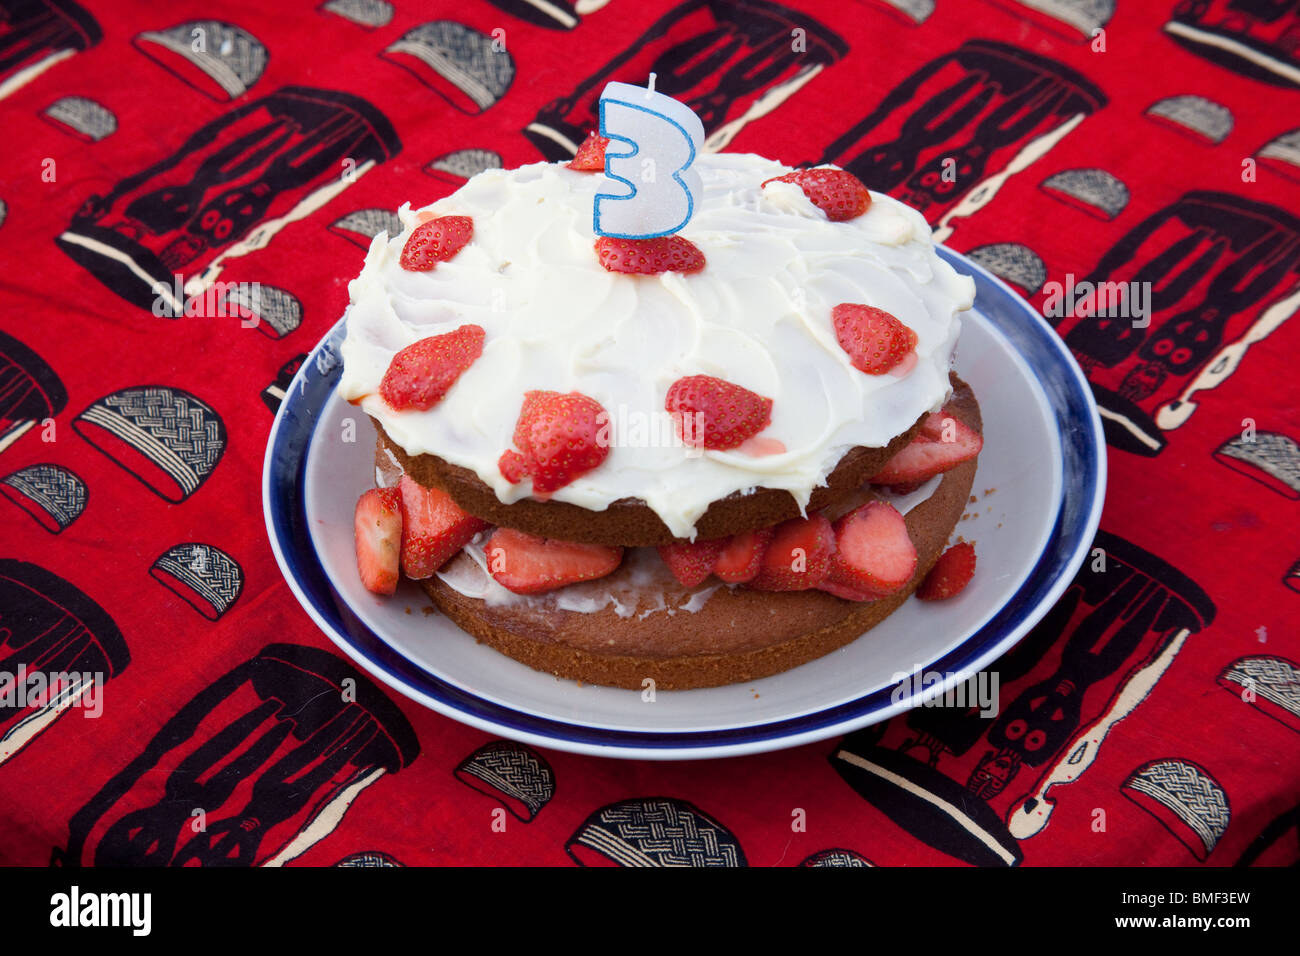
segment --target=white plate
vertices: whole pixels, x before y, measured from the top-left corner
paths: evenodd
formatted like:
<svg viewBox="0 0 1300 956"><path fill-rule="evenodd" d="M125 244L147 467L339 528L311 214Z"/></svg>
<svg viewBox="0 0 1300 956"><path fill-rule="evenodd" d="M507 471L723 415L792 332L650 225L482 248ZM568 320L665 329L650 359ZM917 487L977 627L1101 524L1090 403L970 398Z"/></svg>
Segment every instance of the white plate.
<svg viewBox="0 0 1300 956"><path fill-rule="evenodd" d="M341 322L312 353L290 387L270 436L263 487L269 532L284 573L304 607L340 648L390 686L444 714L507 737L575 752L662 759L721 756L789 747L846 732L906 710L921 699L899 675L942 672L946 680L928 692L940 693L1002 655L1047 612L1081 564L1095 533L1104 493L1105 457L1100 421L1085 379L1051 328L1008 288L974 264L944 250L957 267L977 278L976 307L964 319L956 371L972 385L982 409L985 441L968 513L957 532L976 543L979 570L957 598L929 604L912 599L863 638L799 668L751 683L689 691L658 691L650 702L638 691L582 685L535 671L482 645L437 613L424 613L431 603L417 587L405 582L393 598L380 598L363 590L356 571L351 517L359 494L374 485L374 433L366 415L336 396Z"/></svg>

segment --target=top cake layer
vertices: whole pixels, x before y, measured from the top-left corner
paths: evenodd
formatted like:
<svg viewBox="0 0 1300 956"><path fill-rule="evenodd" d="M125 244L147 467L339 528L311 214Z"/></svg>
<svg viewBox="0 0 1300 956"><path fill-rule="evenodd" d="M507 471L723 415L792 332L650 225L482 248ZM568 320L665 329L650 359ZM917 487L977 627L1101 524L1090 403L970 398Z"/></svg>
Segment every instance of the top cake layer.
<svg viewBox="0 0 1300 956"><path fill-rule="evenodd" d="M696 157L704 194L682 235L705 253L706 267L694 274L634 275L606 272L595 255L591 213L595 192L621 190L603 175L545 163L479 173L457 192L424 208L431 214L472 217L473 242L428 273L402 270L398 258L420 212L401 207L402 235L375 237L360 275L350 283L341 393L377 419L408 455L432 454L474 472L506 504L530 495L530 481L511 484L498 471L499 456L510 447L525 391L578 391L598 401L610 414L610 453L602 464L554 493L552 498L600 512L618 499L641 498L678 537L692 537L695 522L714 500L759 487L787 489L802 506L851 447L882 447L946 400L961 311L973 304L974 284L939 258L922 215L884 194L873 193L871 209L855 219L833 223L792 183L760 184L791 169L757 155L722 153ZM759 455L685 447L663 409L668 387L679 378L700 374L722 378L773 400L771 423L760 436L781 443L783 452ZM377 392L395 352L425 337L448 332L466 323L485 329L484 351L438 404L427 410L394 411ZM905 374L866 375L854 367L836 339L830 312L839 303L862 303L889 311L917 334L917 363Z"/></svg>

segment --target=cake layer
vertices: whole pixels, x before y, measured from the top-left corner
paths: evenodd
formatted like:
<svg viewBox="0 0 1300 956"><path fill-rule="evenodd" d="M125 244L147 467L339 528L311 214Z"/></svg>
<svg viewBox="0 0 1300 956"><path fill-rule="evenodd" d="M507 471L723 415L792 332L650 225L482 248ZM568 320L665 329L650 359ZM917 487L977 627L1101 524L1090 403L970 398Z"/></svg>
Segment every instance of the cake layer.
<svg viewBox="0 0 1300 956"><path fill-rule="evenodd" d="M605 590L618 598L612 601L593 600L594 610L564 609L543 596L499 606L463 593L442 580L459 572L429 578L419 583L444 614L475 638L534 668L579 681L639 689L648 677L661 689L704 687L753 680L789 669L842 647L885 619L913 593L943 551L966 506L978 463L973 459L946 472L931 495L907 512L904 519L919 556L916 573L903 589L887 598L866 603L850 602L818 590L773 592L726 586L713 578L696 588L683 588L660 566L657 571L642 561L629 562L613 576L581 586L588 595ZM949 405L953 415L977 430L981 424L978 406L970 389L962 382ZM454 561L471 561L463 554Z"/></svg>
<svg viewBox="0 0 1300 956"><path fill-rule="evenodd" d="M791 169L757 155L701 154L694 163L703 183L701 200L681 235L704 253L706 266L693 274L630 275L605 271L594 250L592 203L597 191L619 191L605 176L542 163L480 173L455 193L417 212L401 208L402 234L376 236L359 277L351 282L340 393L378 421L390 440L412 458L430 454L486 487L503 506L531 497L531 480L510 483L499 469L528 390L580 391L608 412L612 441L607 459L555 492L552 499L598 513L633 498L643 503L674 538L690 537L713 503L760 487L781 489L802 506L856 448L882 449L944 402L961 312L973 303L974 283L939 258L923 216L888 196L873 192L871 208L853 220L833 222L792 183L761 184ZM770 454L687 448L663 408L669 387L682 377L715 376L773 400L771 423L760 433ZM483 352L435 406L395 412L377 392L395 353L415 342L471 323L484 329ZM888 311L916 334L915 363L886 374L863 374L838 342L830 315L838 303L866 304ZM473 220L473 241L429 271L409 272L399 265L402 247L422 216L467 216Z"/></svg>
<svg viewBox="0 0 1300 956"><path fill-rule="evenodd" d="M638 499L626 498L611 503L605 510L595 512L564 501L523 499L508 504L501 502L491 488L470 471L451 464L434 455L410 456L386 434L380 422L375 421L378 438L377 454L391 456L390 460L422 485L447 491L462 509L495 525L511 527L544 537L587 543L627 546L654 546L678 540L654 510ZM716 538L771 525L801 515L800 505L787 490L758 487L745 493L737 492L713 502L695 524L698 539ZM825 485L812 490L807 506L808 511L826 508L857 489L909 442L925 416L883 448L856 448L849 451L830 474Z"/></svg>

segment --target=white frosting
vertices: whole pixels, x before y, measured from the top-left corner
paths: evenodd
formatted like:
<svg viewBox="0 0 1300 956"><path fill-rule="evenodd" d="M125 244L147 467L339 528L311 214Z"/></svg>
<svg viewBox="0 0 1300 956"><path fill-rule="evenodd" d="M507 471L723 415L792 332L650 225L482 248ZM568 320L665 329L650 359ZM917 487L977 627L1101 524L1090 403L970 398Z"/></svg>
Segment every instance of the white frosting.
<svg viewBox="0 0 1300 956"><path fill-rule="evenodd" d="M472 471L507 504L531 494L531 483L509 484L496 465L511 441L525 390L580 391L601 403L614 419L614 443L604 464L557 491L552 498L598 511L621 498L642 498L677 537L693 537L695 522L713 500L760 486L785 489L803 506L844 454L854 446L880 447L946 401L960 312L973 304L974 284L937 257L924 217L890 197L874 192L871 210L848 222L833 223L792 184L760 185L790 168L753 154L698 155L704 197L682 235L702 249L708 263L700 273L641 276L608 273L597 262L591 220L593 194L610 184L604 176L546 163L480 173L454 194L426 207L432 214L472 216L474 241L429 273L401 270L399 256L418 215L405 204L398 212L405 231L398 237L375 236L359 277L351 282L341 393L380 421L390 437L412 455L431 453ZM716 375L774 400L771 425L760 434L783 443L785 452L766 456L687 449L660 422L666 390L677 378L695 374ZM393 411L377 393L395 352L420 339L468 323L481 325L487 334L483 354L437 405L426 411ZM830 311L840 302L869 303L894 314L917 334L917 364L905 375L867 375L854 368L835 338Z"/></svg>

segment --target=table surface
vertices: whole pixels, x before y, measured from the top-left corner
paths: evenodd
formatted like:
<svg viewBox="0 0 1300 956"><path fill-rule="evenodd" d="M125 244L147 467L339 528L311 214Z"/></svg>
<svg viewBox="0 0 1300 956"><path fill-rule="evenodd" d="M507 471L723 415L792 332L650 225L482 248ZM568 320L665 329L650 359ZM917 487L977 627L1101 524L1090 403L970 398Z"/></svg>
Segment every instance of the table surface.
<svg viewBox="0 0 1300 956"><path fill-rule="evenodd" d="M0 698L0 863L485 864L1286 864L1300 858L1300 397L1294 361L1300 345L1300 13L1256 17L1229 4L889 0L849 3L488 2L172 3L0 2L0 492L0 680L15 674L14 695ZM1095 555L1045 621L999 664L1000 715L926 708L841 739L753 757L667 764L590 758L494 739L375 686L318 632L283 582L265 536L260 499L261 459L277 402L297 362L339 317L369 241L404 200L420 206L450 192L475 168L562 158L608 79L642 82L654 68L660 90L691 102L716 148L762 153L792 164L836 163L923 211L945 243L989 266L1050 317L1087 372L1108 425L1110 487ZM155 310L154 280L262 284L261 321ZM16 676L63 669L107 675L76 707L61 710ZM1081 282L1149 291L1145 320L1088 315ZM979 544L977 516L962 531Z"/></svg>

